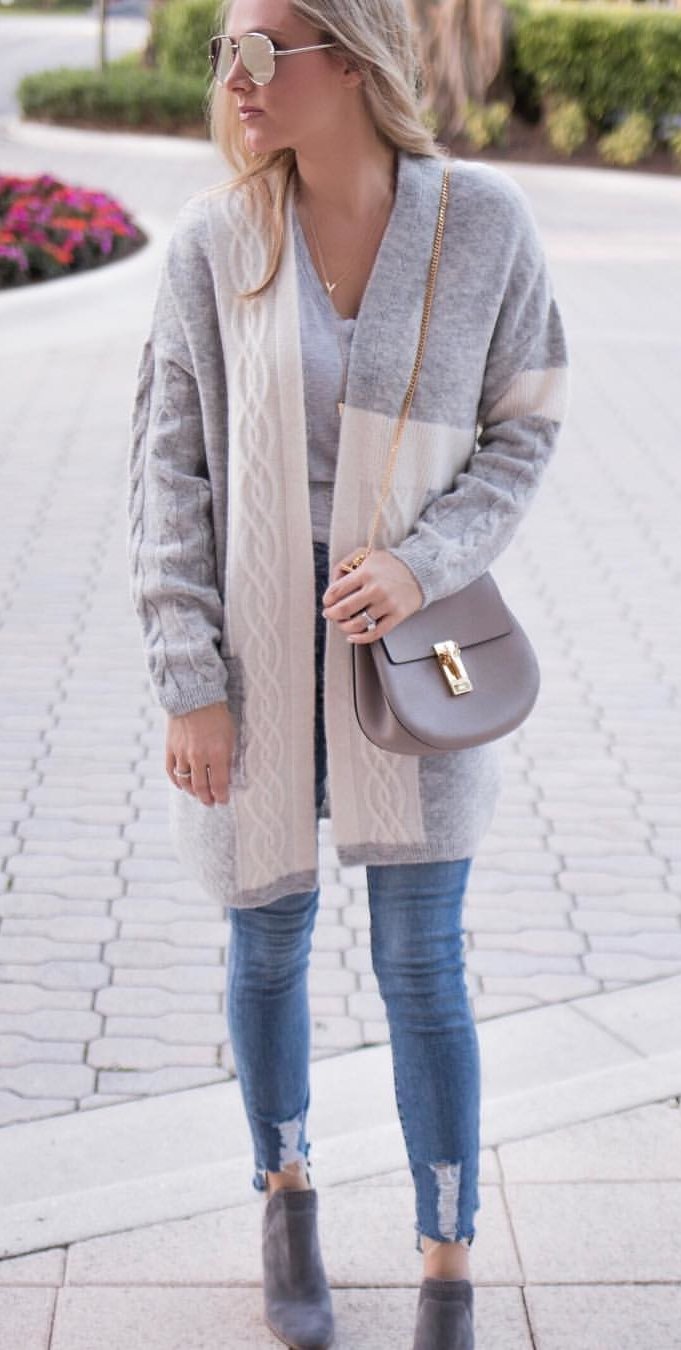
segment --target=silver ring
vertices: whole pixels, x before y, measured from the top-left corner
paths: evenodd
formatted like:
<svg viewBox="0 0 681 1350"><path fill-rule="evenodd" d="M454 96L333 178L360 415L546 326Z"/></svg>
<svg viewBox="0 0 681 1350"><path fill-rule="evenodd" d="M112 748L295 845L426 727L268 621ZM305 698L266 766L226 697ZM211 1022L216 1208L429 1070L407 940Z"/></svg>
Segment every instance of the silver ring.
<svg viewBox="0 0 681 1350"><path fill-rule="evenodd" d="M370 615L366 609L361 611L362 616L366 619L366 631L373 631L377 626L377 621Z"/></svg>
<svg viewBox="0 0 681 1350"><path fill-rule="evenodd" d="M187 771L179 771L179 769L175 767L173 770L174 775L179 778L191 778L191 770Z"/></svg>

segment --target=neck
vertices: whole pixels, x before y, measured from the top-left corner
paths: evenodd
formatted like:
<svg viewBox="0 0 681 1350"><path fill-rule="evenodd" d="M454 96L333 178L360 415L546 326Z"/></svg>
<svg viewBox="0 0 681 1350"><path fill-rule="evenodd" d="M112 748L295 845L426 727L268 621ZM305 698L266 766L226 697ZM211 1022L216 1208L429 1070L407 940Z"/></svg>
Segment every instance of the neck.
<svg viewBox="0 0 681 1350"><path fill-rule="evenodd" d="M326 143L323 150L317 154L307 149L296 151L297 192L299 200L312 211L317 219L328 217L342 218L349 224L363 224L393 189L397 170L397 155L394 147L387 145L372 131L361 144L358 137L353 142L331 147Z"/></svg>

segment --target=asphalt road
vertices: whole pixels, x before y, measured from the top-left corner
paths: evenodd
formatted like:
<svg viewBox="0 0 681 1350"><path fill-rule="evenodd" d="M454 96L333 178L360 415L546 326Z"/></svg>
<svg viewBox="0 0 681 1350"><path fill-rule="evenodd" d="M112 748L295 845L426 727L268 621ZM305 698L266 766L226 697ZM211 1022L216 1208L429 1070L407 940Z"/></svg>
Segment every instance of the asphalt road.
<svg viewBox="0 0 681 1350"><path fill-rule="evenodd" d="M2 52L0 67L0 117L19 114L15 91L20 80L25 74L62 66L83 67L96 67L98 60L98 21L94 14L79 16L38 15L12 16L4 14L0 16L0 45ZM107 49L109 57L117 57L144 46L148 27L147 20L141 16L112 14L107 21Z"/></svg>

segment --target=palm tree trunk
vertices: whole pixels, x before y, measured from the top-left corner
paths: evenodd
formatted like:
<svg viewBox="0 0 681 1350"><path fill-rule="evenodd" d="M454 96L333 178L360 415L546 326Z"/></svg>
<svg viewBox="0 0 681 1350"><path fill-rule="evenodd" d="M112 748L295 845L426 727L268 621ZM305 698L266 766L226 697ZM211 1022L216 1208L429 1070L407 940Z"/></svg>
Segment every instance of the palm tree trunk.
<svg viewBox="0 0 681 1350"><path fill-rule="evenodd" d="M98 48L99 70L103 72L107 64L106 35L107 0L98 0L99 31L98 34Z"/></svg>
<svg viewBox="0 0 681 1350"><path fill-rule="evenodd" d="M418 38L422 68L423 106L435 115L438 137L445 141L455 136L462 126L465 106L468 99L481 103L503 67L509 28L509 15L502 0L406 0Z"/></svg>

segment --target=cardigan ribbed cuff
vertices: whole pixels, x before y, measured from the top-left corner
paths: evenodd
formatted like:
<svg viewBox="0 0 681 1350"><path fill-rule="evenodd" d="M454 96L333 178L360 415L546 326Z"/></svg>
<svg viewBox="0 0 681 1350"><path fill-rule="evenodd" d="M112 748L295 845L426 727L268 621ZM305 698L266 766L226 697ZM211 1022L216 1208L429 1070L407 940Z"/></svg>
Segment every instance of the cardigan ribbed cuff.
<svg viewBox="0 0 681 1350"><path fill-rule="evenodd" d="M406 538L397 546L389 547L386 551L394 555L409 568L420 587L423 596L421 608L425 608L434 598L432 591L433 578L437 578L439 571L437 560L432 557L425 549L423 543L415 533Z"/></svg>
<svg viewBox="0 0 681 1350"><path fill-rule="evenodd" d="M206 706L219 702L227 702L226 685L224 681L197 683L182 690L176 690L172 693L155 687L157 699L163 709L170 715L182 715L193 711L201 707Z"/></svg>

